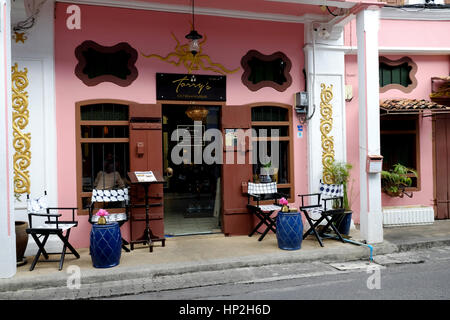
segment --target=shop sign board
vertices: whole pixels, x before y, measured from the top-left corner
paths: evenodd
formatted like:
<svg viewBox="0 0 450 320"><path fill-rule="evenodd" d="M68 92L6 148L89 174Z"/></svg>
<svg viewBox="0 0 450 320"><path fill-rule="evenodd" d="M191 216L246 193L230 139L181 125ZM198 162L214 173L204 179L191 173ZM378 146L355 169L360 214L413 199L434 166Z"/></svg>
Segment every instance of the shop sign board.
<svg viewBox="0 0 450 320"><path fill-rule="evenodd" d="M158 100L170 100L203 101L226 101L226 76L181 74L165 73L156 73L156 91Z"/></svg>

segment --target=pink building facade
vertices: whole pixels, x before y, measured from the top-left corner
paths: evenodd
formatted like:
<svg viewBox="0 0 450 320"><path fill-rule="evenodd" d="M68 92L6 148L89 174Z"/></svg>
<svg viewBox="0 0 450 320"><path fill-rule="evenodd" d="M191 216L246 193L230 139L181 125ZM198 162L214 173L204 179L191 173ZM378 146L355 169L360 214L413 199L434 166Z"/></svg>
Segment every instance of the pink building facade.
<svg viewBox="0 0 450 320"><path fill-rule="evenodd" d="M195 28L202 36L197 63L193 65L185 36L192 28L191 1L93 1L48 1L39 8L13 5L9 18L10 1L1 0L12 27L34 12L38 16L32 29L13 32L10 41L12 56L5 56L5 63L26 72L28 86L22 89L28 95L29 125L21 130L31 135L31 161L28 167L28 192L37 195L47 190L51 202L63 206L78 206L78 227L72 231L71 240L75 247L89 247L90 222L86 206L99 166L93 156L96 146L107 143L132 143L132 129L126 124L107 124L105 119L83 118L83 111L100 105L150 108L161 120L162 147L145 149L150 160L158 163L166 180L163 195L155 191L165 206L152 222L161 224L160 235L219 232L232 236L247 234L255 223L246 209L247 197L242 191L242 183L255 178L260 166L248 165L244 168L224 164L214 169L215 177L192 188L209 195L214 224L192 231L187 224L176 230L178 224L169 218L172 207L180 204L189 210L190 202L177 202L180 194L175 178L182 180L190 174L199 176L205 169L193 172L172 165L168 158L170 133L164 129L186 124L185 112L191 105L202 105L210 111L204 128L215 128L226 134L228 129L275 128L282 130L282 160L277 174L278 188L287 193L292 206L300 207L298 194L316 192L323 175L323 160L327 151L323 147L321 108L327 104L332 106L332 127L328 134L334 145L332 152L335 160L352 163L350 196L353 223L361 228L362 237L369 243L382 242L383 208L416 206L431 207L436 217L436 185L435 128L432 116L417 116L417 188L411 190L413 197L392 198L381 192L379 174L367 174L365 160L368 155L381 154L383 126L373 125L381 120L379 104L386 99L430 99L432 77L448 76L450 71L450 40L441 35L449 28L450 10L443 2L440 9L425 9L418 16L404 10L383 7L384 3L373 1L332 1L328 9L310 1L228 1L214 7L206 1L195 2ZM164 99L158 96L158 74L172 74L226 77L226 98L217 100ZM408 56L417 67L414 89L380 90L378 68L379 56L395 61ZM14 187L14 163L2 167L10 184L5 187L6 222L0 233L14 248L12 220L26 220L25 191ZM267 61L282 65L282 73L278 78L269 72L258 75L253 80L243 79L243 74L256 73L268 68ZM128 71L103 63L114 55L114 47L120 44L124 51L116 50L116 58L128 59ZM127 160L121 160L121 177L126 180L126 171L133 171L134 146L126 150ZM308 92L307 116L297 112L300 106L294 97L300 92ZM102 140L121 125L127 128L125 136L112 134L112 140ZM132 239L128 222L122 228L123 238ZM15 272L11 262L0 275L7 277ZM6 154L17 152L9 132L10 139ZM90 131L89 126L102 128L102 137ZM31 239L26 253L32 254L36 249ZM253 70L245 61L261 65ZM168 168L174 169L175 177L168 177ZM123 159L123 153L114 151L114 157ZM14 253L1 252L12 259ZM82 60L94 57L91 63ZM192 187L186 181L185 190ZM5 112L13 110L10 104Z"/></svg>
<svg viewBox="0 0 450 320"><path fill-rule="evenodd" d="M430 94L436 89L432 87L432 78L446 76L450 70L450 62L448 51L450 45L449 40L442 36L441 29L446 23L442 21L411 20L406 13L403 20L381 19L379 37L379 55L393 61L398 61L405 57L410 58L417 66L417 71L414 76L417 84L411 91L404 88L393 88L380 93L380 101L388 99L413 99L430 101ZM435 142L434 120L426 110L424 114L418 117L417 169L421 185L413 190L413 197L391 197L384 193L382 195L382 207L397 206L430 206L436 208L436 169ZM358 116L357 59L353 47L356 42L355 21L348 24L345 33L349 52L346 56L346 83L353 86L353 99L347 102L347 149L348 161L359 166L357 136L358 129L353 125ZM355 203L359 203L359 196L355 194ZM445 104L445 100L438 102ZM355 183L359 183L356 176Z"/></svg>

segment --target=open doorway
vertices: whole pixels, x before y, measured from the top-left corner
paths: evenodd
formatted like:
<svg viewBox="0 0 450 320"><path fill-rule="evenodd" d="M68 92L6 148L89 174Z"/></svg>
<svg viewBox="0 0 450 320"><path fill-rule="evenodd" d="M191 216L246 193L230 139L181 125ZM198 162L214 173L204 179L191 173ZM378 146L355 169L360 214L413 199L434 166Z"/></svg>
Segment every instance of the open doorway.
<svg viewBox="0 0 450 320"><path fill-rule="evenodd" d="M166 104L162 106L163 126L163 170L166 183L164 187L164 228L166 236L178 236L183 235L217 233L221 232L220 219L221 192L220 188L221 170L221 164L207 164L203 161L199 164L194 164L194 159L187 163L185 162L179 163L171 157L173 148L177 146L178 140L172 141L172 134L177 130L187 130L193 138L190 142L183 141L185 147L203 149L211 142L195 139L194 136L199 137L208 129L219 129L220 111L220 106L180 105ZM193 120L197 121L195 126Z"/></svg>

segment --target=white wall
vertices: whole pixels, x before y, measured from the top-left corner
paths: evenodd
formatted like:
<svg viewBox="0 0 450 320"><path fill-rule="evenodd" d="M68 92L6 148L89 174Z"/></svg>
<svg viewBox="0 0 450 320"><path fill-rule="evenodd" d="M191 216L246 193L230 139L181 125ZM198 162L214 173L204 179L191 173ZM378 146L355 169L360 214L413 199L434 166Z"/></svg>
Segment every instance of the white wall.
<svg viewBox="0 0 450 320"><path fill-rule="evenodd" d="M12 130L11 89L11 75L10 20L10 0L0 0L0 102L0 169L0 270L0 278L8 278L13 276L16 272L16 256L15 241L14 212L13 208L14 200L12 180Z"/></svg>
<svg viewBox="0 0 450 320"><path fill-rule="evenodd" d="M25 43L12 41L12 64L18 63L19 70L28 69L28 76L29 84L26 89L29 99L29 123L24 132L31 132L31 163L28 169L30 173L31 196L39 196L47 189L50 205L57 206L57 189L56 134L55 98L54 85L54 0L47 0L41 9L34 26L27 33L27 39ZM11 15L12 25L26 18L23 0L16 0L13 6ZM19 201L15 201L16 220L28 221L26 213L26 195L22 194ZM25 255L35 254L37 247L31 239L27 248Z"/></svg>

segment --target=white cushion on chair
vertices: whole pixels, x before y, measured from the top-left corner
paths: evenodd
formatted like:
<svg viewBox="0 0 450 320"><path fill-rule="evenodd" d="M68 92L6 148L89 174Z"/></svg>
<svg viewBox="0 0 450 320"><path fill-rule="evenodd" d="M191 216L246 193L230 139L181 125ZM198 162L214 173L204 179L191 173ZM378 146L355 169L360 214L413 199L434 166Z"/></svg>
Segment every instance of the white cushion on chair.
<svg viewBox="0 0 450 320"><path fill-rule="evenodd" d="M277 211L281 210L281 206L273 205L259 205L258 208L259 208L264 212Z"/></svg>
<svg viewBox="0 0 450 320"><path fill-rule="evenodd" d="M37 226L33 225L33 229L49 229L60 230L64 231L76 226L76 223L58 223L58 228L56 227L56 223L48 224L43 223L43 224Z"/></svg>
<svg viewBox="0 0 450 320"><path fill-rule="evenodd" d="M105 217L108 223L111 222L118 222L122 221L127 220L127 216L126 213L113 213ZM98 221L99 217L100 216L94 215L93 214L91 221L95 223Z"/></svg>
<svg viewBox="0 0 450 320"><path fill-rule="evenodd" d="M321 214L322 208L318 207L319 208L315 208L305 209L305 211L307 211L310 218L314 220L318 220L321 216Z"/></svg>
<svg viewBox="0 0 450 320"><path fill-rule="evenodd" d="M92 193L91 203L100 202L121 202L129 200L128 193L128 188L124 188L122 189L109 189L111 190L93 189ZM105 217L107 222L118 222L127 220L127 216L126 213L109 213L111 214ZM99 218L97 215L93 214L91 218L91 223L96 223Z"/></svg>

